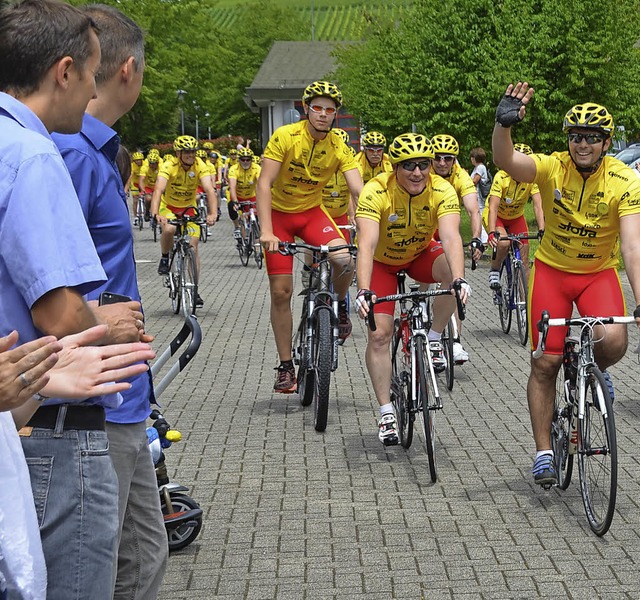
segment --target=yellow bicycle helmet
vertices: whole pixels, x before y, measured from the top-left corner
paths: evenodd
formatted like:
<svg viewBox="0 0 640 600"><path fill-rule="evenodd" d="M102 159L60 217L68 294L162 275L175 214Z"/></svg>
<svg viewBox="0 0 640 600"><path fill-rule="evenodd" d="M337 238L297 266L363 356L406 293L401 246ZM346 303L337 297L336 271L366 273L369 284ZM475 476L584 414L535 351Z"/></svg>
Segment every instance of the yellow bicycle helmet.
<svg viewBox="0 0 640 600"><path fill-rule="evenodd" d="M335 84L325 81L315 81L307 86L304 91L302 98L303 104L308 105L313 98L320 97L326 97L331 99L335 102L338 109L342 104L343 99L342 94Z"/></svg>
<svg viewBox="0 0 640 600"><path fill-rule="evenodd" d="M201 159L204 160L208 159L207 158L207 154L206 150L202 149L198 149L196 152L196 156Z"/></svg>
<svg viewBox="0 0 640 600"><path fill-rule="evenodd" d="M386 147L386 140L385 136L381 133L376 131L370 131L363 136L362 141L364 147L379 146Z"/></svg>
<svg viewBox="0 0 640 600"><path fill-rule="evenodd" d="M563 132L567 133L571 128L578 127L600 130L610 136L613 132L614 128L614 122L612 117L608 110L603 106L593 103L584 103L576 105L570 109L564 117L563 126Z"/></svg>
<svg viewBox="0 0 640 600"><path fill-rule="evenodd" d="M533 154L532 148L529 146L523 143L517 143L515 144L514 145L514 150L517 150L516 151L524 154L529 155Z"/></svg>
<svg viewBox="0 0 640 600"><path fill-rule="evenodd" d="M140 151L134 151L131 156L132 160L143 160L144 158L144 154Z"/></svg>
<svg viewBox="0 0 640 600"><path fill-rule="evenodd" d="M431 138L434 154L445 154L458 156L459 152L459 144L453 136L446 134L437 134Z"/></svg>
<svg viewBox="0 0 640 600"><path fill-rule="evenodd" d="M230 148L229 155L231 157L235 157L238 155L238 151L236 148L232 148L231 150Z"/></svg>
<svg viewBox="0 0 640 600"><path fill-rule="evenodd" d="M252 150L248 148L242 148L237 151L238 159L243 158L252 158L254 154Z"/></svg>
<svg viewBox="0 0 640 600"><path fill-rule="evenodd" d="M155 163L153 164L160 162L160 154L158 150L156 149L151 149L148 154L147 159L149 163Z"/></svg>
<svg viewBox="0 0 640 600"><path fill-rule="evenodd" d="M209 142L205 142L202 144L202 148L206 150L212 151L214 148L213 143Z"/></svg>
<svg viewBox="0 0 640 600"><path fill-rule="evenodd" d="M424 158L433 159L435 154L430 140L422 134L406 133L395 138L389 147L389 157L392 164L396 164L411 159Z"/></svg>
<svg viewBox="0 0 640 600"><path fill-rule="evenodd" d="M348 145L350 141L350 137L348 133L344 130L340 128L334 128L333 131L335 133L344 141L344 143Z"/></svg>
<svg viewBox="0 0 640 600"><path fill-rule="evenodd" d="M186 135L182 135L175 139L173 145L173 149L177 152L187 150L198 150L198 141L194 137Z"/></svg>

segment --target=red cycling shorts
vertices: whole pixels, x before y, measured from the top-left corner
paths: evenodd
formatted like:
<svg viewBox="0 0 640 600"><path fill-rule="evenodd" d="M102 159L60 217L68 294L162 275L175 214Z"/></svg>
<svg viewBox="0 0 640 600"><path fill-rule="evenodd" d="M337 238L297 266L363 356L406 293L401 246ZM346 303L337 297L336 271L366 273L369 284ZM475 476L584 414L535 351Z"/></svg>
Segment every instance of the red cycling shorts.
<svg viewBox="0 0 640 600"><path fill-rule="evenodd" d="M580 315L599 316L623 315L627 313L620 280L617 271L613 268L594 273L582 274L569 273L558 270L536 259L530 275L530 282L528 298L529 320L529 335L532 349L537 348L539 333L536 327L544 310L548 311L551 318L568 318L572 316L574 302ZM568 328L560 327L550 327L547 338L545 353L559 355L563 354L564 341Z"/></svg>
<svg viewBox="0 0 640 600"><path fill-rule="evenodd" d="M502 227L511 235L517 235L521 234L528 235L528 229L526 220L523 214L521 216L514 219L503 219L498 216L496 220L496 227ZM528 243L527 240L523 240L524 244Z"/></svg>
<svg viewBox="0 0 640 600"><path fill-rule="evenodd" d="M310 245L324 245L336 239L344 238L335 223L321 205L300 213L287 213L272 209L272 219L273 233L282 241L294 242L296 237L300 238ZM268 275L292 274L293 259L291 255L284 256L279 253L266 252L266 263Z"/></svg>
<svg viewBox="0 0 640 600"><path fill-rule="evenodd" d="M397 273L403 270L415 280L421 283L435 283L432 273L435 260L444 253L441 243L432 239L429 246L411 262L400 265L388 265L374 260L370 288L379 297L397 293ZM385 314L394 315L395 303L388 302L376 305L375 312Z"/></svg>

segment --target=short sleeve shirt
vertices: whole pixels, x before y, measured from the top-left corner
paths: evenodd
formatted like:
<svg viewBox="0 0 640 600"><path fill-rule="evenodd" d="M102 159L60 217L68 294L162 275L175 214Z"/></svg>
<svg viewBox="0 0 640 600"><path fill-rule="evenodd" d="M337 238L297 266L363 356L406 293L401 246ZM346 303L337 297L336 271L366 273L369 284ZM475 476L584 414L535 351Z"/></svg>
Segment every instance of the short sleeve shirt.
<svg viewBox="0 0 640 600"><path fill-rule="evenodd" d="M200 159L197 156L194 163L186 171L178 159L172 159L164 161L160 168L158 176L167 180L167 185L163 197L163 201L165 205L182 208L196 205L196 192L202 177L211 175L211 166Z"/></svg>
<svg viewBox="0 0 640 600"><path fill-rule="evenodd" d="M229 172L228 179L236 179L236 194L239 200L254 198L256 195L256 187L258 178L261 171L261 167L253 162L248 169L244 169L239 163L232 166Z"/></svg>
<svg viewBox="0 0 640 600"><path fill-rule="evenodd" d="M512 220L518 218L524 214L525 207L531 196L540 192L537 184L517 182L504 171L500 170L496 175L493 181L490 192L490 196L496 196L500 198L500 202L497 215L500 219ZM485 204L485 212L488 212L489 203Z"/></svg>
<svg viewBox="0 0 640 600"><path fill-rule="evenodd" d="M460 166L456 159L453 165L450 176L445 178L454 188L460 200L469 194L476 193L476 187L468 172Z"/></svg>

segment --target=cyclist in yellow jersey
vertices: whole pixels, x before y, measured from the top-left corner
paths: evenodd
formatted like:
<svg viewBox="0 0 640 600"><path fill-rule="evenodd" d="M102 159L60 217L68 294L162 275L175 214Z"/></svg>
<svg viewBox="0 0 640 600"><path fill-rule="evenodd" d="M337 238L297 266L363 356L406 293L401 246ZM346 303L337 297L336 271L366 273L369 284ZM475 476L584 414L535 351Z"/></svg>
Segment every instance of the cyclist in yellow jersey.
<svg viewBox="0 0 640 600"><path fill-rule="evenodd" d="M534 183L522 183L515 180L501 169L496 175L492 184L488 199L483 212L483 220L488 232L488 243L491 247L496 249L496 255L492 260L489 275L489 287L497 292L494 302L498 301L500 285L500 267L508 252L510 242L506 240L499 242L496 236L515 235L521 234L528 235L528 227L524 214L525 206L530 198L533 203L534 213L538 227L538 234L541 239L544 232L544 216L542 208L542 200L538 186ZM522 241L521 255L525 273L528 278L529 271L529 245L527 240ZM533 154L532 150L527 144L518 143L513 146L516 151L529 155Z"/></svg>
<svg viewBox="0 0 640 600"><path fill-rule="evenodd" d="M355 223L355 205L357 198L353 199L350 193L349 188L342 172L336 171L334 175L324 187L322 193L322 202L328 213L337 225L347 225L350 223ZM355 150L349 144L349 135L344 129L334 128L333 132L337 133L343 140L351 153L355 156Z"/></svg>
<svg viewBox="0 0 640 600"><path fill-rule="evenodd" d="M136 216L137 209L136 205L138 196L140 192L138 185L140 172L144 162L144 154L140 151L136 151L131 154L131 172L129 180L129 189L132 200L132 214ZM137 217L134 217L134 226L137 225Z"/></svg>
<svg viewBox="0 0 640 600"><path fill-rule="evenodd" d="M455 280L461 284L461 300L466 303L471 290L464 278L464 252L459 231L460 211L457 194L450 184L431 170L431 160L434 156L433 148L428 138L421 134L406 133L395 138L388 150L394 171L375 177L366 184L359 198L356 216L359 244L357 267L358 294L355 302L360 316L364 318L369 310L364 298L370 293L375 304L376 297L397 293L397 272L404 270L414 279L422 283L438 282L449 287ZM366 353L366 362L376 397L380 406L379 439L385 446L398 444L397 424L390 398L391 368L390 345L393 329L394 303L385 303L376 308L377 331L369 331ZM456 306L455 297L439 297L434 305L434 321L428 337L435 365L442 369L445 365L440 336ZM439 227L441 242L436 242L432 237L435 229Z"/></svg>
<svg viewBox="0 0 640 600"><path fill-rule="evenodd" d="M239 225L239 216L237 210L244 208L239 205L243 204L245 210L253 206L255 209L257 181L262 168L253 161L253 152L247 148L241 148L238 152L238 163L230 168L229 175L229 184L230 200L228 204L228 209L229 215L234 224L234 238L238 241L241 237L241 231Z"/></svg>
<svg viewBox="0 0 640 600"><path fill-rule="evenodd" d="M479 261L484 250L484 245L481 240L482 226L476 188L468 172L461 167L457 160L459 153L459 144L453 136L446 134L437 134L431 138L434 154L432 165L433 171L449 182L455 188L459 201L464 207L469 217L471 228L472 239L469 245L469 249L473 254L473 259ZM469 360L469 355L460 342L461 324L456 315L458 334L458 338L453 341L453 356L455 364L462 364ZM438 231L433 238L439 240Z"/></svg>
<svg viewBox="0 0 640 600"><path fill-rule="evenodd" d="M509 85L497 109L493 140L494 162L518 181L536 183L541 191L545 225L545 234L535 255L529 289L529 316L531 345L536 347L539 335L535 325L543 309L548 310L552 318L570 318L575 304L581 315L619 315L625 313L625 304L617 269L619 250L622 255L636 305L640 303L640 180L629 167L607 154L614 129L613 118L605 107L592 103L577 104L568 111L563 122L563 130L567 135L568 150L547 155L535 154L530 156L514 151L510 127L523 119L534 92L527 82ZM547 487L557 481L551 448L550 433L554 402L556 376L561 365L565 330L557 327L550 330L545 353L540 359L532 360L527 392L532 428L537 452L532 471L536 483ZM613 386L605 369L619 361L626 351L628 340L625 325L607 325L596 334L595 359L604 376L613 399ZM640 307L635 308L634 315L640 324Z"/></svg>
<svg viewBox="0 0 640 600"><path fill-rule="evenodd" d="M292 326L291 299L293 288L292 267L293 257L277 254L279 241L293 241L296 235L313 245L327 244L331 246L344 244L344 239L322 205L322 190L338 169L343 173L352 195L359 196L362 186L362 180L354 158L338 134L331 130L337 111L342 103L342 94L334 84L324 81L317 81L307 86L303 94L303 107L308 119L278 128L271 137L266 148L257 189L257 206L261 229L261 241L265 249L271 299L271 321L280 360L274 391L293 392L297 387L291 352ZM334 278L334 287L339 299L339 335L343 340L352 332L346 304L346 296L352 276L352 261L348 251L331 252Z"/></svg>
<svg viewBox="0 0 640 600"><path fill-rule="evenodd" d="M388 156L384 151L386 144L386 137L381 133L376 131L372 131L365 134L362 140L363 146L363 150L356 154L356 158L361 175L365 184L372 178L380 174L392 171L392 166Z"/></svg>
<svg viewBox="0 0 640 600"><path fill-rule="evenodd" d="M144 194L145 210L144 220L149 222L150 214L151 198L159 171L160 155L159 150L153 149L149 151L146 159L141 167L138 182L139 193Z"/></svg>
<svg viewBox="0 0 640 600"><path fill-rule="evenodd" d="M211 226L216 222L217 208L217 197L213 186L209 167L200 159L195 156L198 145L197 139L190 136L180 136L173 142L177 158L163 162L154 188L151 206L152 215L163 226L160 241L162 255L158 269L159 275L167 275L169 268L169 254L172 247L176 227L169 224L168 220L196 208L196 192L199 184L206 193L209 212L206 221L207 226ZM195 250L198 272L200 267L198 254L199 226L189 223L191 243ZM198 294L196 306L203 306L202 298Z"/></svg>

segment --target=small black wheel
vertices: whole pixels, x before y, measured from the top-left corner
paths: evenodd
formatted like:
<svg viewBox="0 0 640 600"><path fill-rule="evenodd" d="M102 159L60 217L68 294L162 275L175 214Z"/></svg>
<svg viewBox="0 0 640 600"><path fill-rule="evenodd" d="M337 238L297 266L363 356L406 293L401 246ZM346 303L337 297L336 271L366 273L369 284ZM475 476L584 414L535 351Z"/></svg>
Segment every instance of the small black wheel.
<svg viewBox="0 0 640 600"><path fill-rule="evenodd" d="M180 525L176 527L171 527L167 529L169 551L177 551L191 544L197 537L202 527L202 515L191 520L186 524ZM172 493L170 495L173 508L173 515L200 508L198 503L188 496L181 494ZM161 506L162 512L165 517L170 516L166 503L161 493Z"/></svg>
<svg viewBox="0 0 640 600"><path fill-rule="evenodd" d="M331 320L331 309L324 307L317 311L314 336L314 358L316 374L316 390L314 394L314 426L317 431L324 431L327 425L332 359L333 354L332 347L333 338Z"/></svg>
<svg viewBox="0 0 640 600"><path fill-rule="evenodd" d="M526 346L528 339L527 297L527 283L524 272L524 268L522 264L517 264L514 269L514 303L516 314L516 320L520 343L524 346Z"/></svg>
<svg viewBox="0 0 640 600"><path fill-rule="evenodd" d="M511 272L507 266L508 256L503 262L500 271L500 279L499 302L498 306L500 319L502 330L505 334L508 334L510 330L512 319L511 300L510 293L512 281Z"/></svg>

